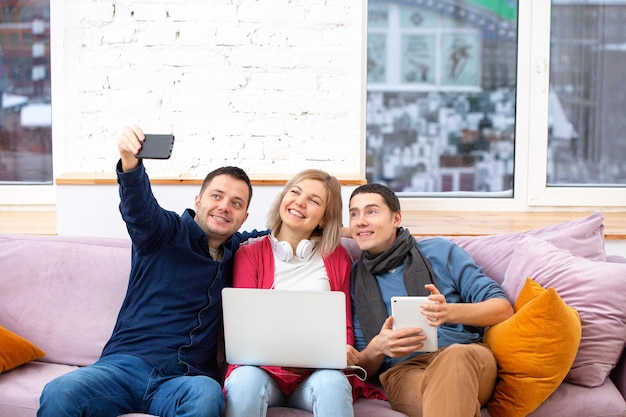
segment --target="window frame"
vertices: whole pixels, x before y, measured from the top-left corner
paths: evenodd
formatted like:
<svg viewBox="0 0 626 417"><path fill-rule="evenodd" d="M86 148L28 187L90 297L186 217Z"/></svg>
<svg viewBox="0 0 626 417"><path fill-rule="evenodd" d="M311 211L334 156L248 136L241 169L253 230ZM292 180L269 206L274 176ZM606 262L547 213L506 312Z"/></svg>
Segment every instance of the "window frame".
<svg viewBox="0 0 626 417"><path fill-rule="evenodd" d="M468 197L441 197L434 193L427 197L402 197L401 202L403 209L421 211L533 211L589 208L596 209L613 209L626 206L626 193L615 193L616 189L623 190L626 186L594 187L587 186L579 187L566 186L548 187L546 182L547 174L548 112L551 2L536 0L518 2L518 39L515 146L514 189L512 198L473 197L470 192Z"/></svg>
<svg viewBox="0 0 626 417"><path fill-rule="evenodd" d="M62 159L62 146L54 139L62 136L62 118L55 114L63 114L62 101L62 93L63 54L63 38L64 20L63 15L64 1L50 1L50 66L51 88L51 105L53 106L52 123L52 183L46 184L35 184L21 183L0 185L0 207L11 209L22 206L47 206L56 204L56 188L55 181Z"/></svg>
<svg viewBox="0 0 626 417"><path fill-rule="evenodd" d="M626 187L584 187L582 193L580 187L546 187L547 161L547 141L551 2L539 0L519 1L518 20L517 81L514 186L514 195L510 198L473 197L455 198L425 197L405 197L401 199L403 209L416 210L481 211L533 211L557 209L600 208L616 209L626 207L626 193L616 193L615 189L622 190ZM63 172L63 109L65 104L62 93L63 41L65 1L54 2L50 1L51 74L53 113L52 133L53 153L53 184L39 185L0 185L0 204L7 206L50 204L56 204L56 187L54 182L59 172ZM367 92L366 76L367 32L367 0L362 1L362 72L361 112L362 118L361 141L361 172L365 174L365 107Z"/></svg>
<svg viewBox="0 0 626 417"><path fill-rule="evenodd" d="M551 206L609 208L622 207L626 206L626 192L616 193L615 189L624 191L625 186L606 186L602 187L584 186L556 186L548 187L546 183L547 173L548 115L548 109L550 46L550 30L551 2L532 0L532 6L531 19L532 23L531 40L533 52L531 56L531 67L529 89L531 93L530 101L532 105L528 113L528 124L532 126L529 131L530 136L528 141L534 152L529 152L528 167L534 167L528 174L528 206L533 207L547 207ZM520 8L525 2L520 2Z"/></svg>

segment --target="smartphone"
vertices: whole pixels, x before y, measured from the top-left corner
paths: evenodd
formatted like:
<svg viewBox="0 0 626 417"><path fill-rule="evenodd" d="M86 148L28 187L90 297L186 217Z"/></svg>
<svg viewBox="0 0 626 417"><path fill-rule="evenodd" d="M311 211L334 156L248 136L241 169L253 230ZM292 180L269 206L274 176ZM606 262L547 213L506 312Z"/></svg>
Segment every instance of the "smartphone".
<svg viewBox="0 0 626 417"><path fill-rule="evenodd" d="M175 138L173 134L145 134L145 139L139 152L136 156L139 159L169 159L171 155Z"/></svg>
<svg viewBox="0 0 626 417"><path fill-rule="evenodd" d="M422 348L417 351L421 352L432 352L438 350L438 342L437 327L429 325L427 318L421 313L420 306L423 303L431 303L426 296L406 296L404 297L392 297L391 302L393 321L393 329L395 330L410 327L418 327L422 329L424 335L427 337Z"/></svg>

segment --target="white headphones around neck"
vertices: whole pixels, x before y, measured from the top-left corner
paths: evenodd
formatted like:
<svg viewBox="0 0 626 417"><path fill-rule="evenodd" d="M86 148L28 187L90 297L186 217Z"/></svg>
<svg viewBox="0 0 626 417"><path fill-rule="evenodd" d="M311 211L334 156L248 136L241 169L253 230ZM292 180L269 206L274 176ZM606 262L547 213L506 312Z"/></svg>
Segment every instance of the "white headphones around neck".
<svg viewBox="0 0 626 417"><path fill-rule="evenodd" d="M293 254L292 247L288 242L284 241L278 241L273 234L271 236L271 240L274 251L279 260L284 262L288 262L292 258ZM313 251L315 245L315 241L308 239L304 239L299 242L297 246L295 255L299 258L303 259L309 257Z"/></svg>

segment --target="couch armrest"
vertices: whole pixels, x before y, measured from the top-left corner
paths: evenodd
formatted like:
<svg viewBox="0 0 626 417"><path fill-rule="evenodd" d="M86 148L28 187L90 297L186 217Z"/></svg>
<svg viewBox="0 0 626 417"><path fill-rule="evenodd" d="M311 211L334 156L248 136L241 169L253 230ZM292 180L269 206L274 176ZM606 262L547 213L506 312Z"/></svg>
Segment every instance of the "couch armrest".
<svg viewBox="0 0 626 417"><path fill-rule="evenodd" d="M610 377L624 398L626 399L626 351L623 350L620 358L616 366L611 373Z"/></svg>

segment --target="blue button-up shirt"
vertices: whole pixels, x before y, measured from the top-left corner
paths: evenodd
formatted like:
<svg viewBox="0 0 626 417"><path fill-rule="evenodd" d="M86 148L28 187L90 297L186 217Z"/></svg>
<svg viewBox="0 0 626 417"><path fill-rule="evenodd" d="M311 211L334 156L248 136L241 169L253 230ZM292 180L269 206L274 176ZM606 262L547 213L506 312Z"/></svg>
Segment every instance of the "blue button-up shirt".
<svg viewBox="0 0 626 417"><path fill-rule="evenodd" d="M217 365L218 334L222 324L221 289L232 284L233 257L241 242L267 232L237 233L223 243L223 258L219 263L210 257L207 237L195 222L193 210L188 209L180 216L159 206L151 191L149 180L142 164L130 172L122 172L119 163L117 172L121 202L120 210L133 244L131 270L128 288L112 335L101 356L116 354L131 354L141 358L164 374L170 373L179 365L186 367L188 375L206 375L217 379L219 375Z"/></svg>

